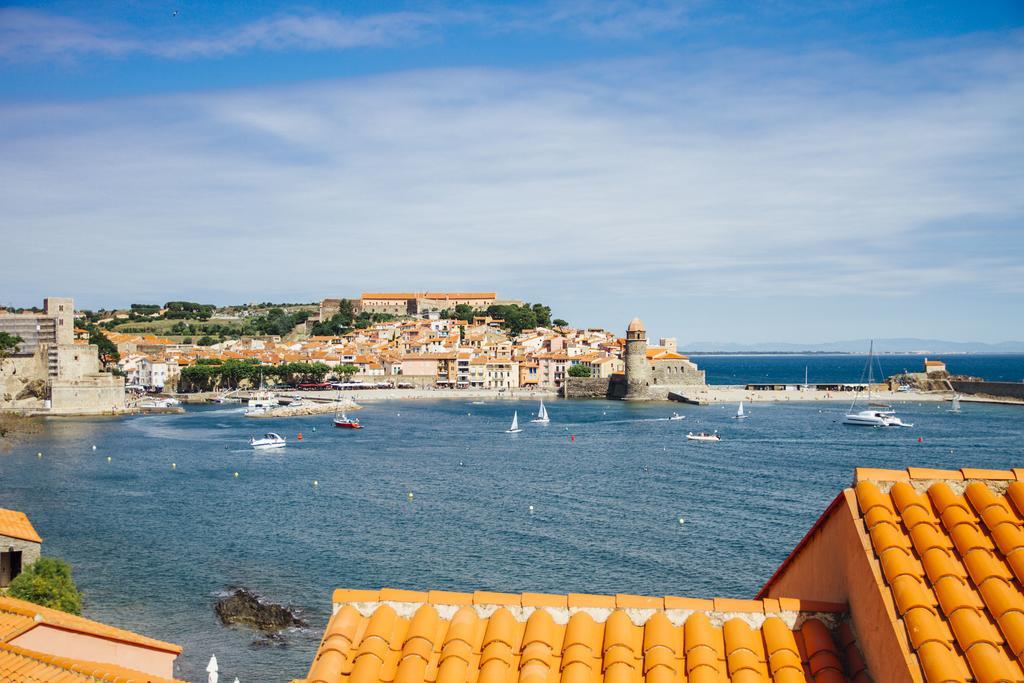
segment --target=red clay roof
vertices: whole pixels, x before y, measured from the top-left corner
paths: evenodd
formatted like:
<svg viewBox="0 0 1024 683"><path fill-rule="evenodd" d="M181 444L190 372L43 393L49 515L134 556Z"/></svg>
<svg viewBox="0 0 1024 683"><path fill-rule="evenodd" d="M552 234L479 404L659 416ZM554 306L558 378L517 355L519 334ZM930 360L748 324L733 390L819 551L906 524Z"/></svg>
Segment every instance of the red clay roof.
<svg viewBox="0 0 1024 683"><path fill-rule="evenodd" d="M0 535L27 541L38 543L42 543L42 539L35 530L25 513L18 511L0 508Z"/></svg>

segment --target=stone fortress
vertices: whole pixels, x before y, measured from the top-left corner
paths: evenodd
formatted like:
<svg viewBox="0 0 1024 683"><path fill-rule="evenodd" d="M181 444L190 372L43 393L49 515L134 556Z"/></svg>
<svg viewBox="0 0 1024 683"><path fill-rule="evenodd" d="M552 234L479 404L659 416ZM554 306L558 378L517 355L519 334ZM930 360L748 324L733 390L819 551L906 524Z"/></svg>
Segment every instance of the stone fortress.
<svg viewBox="0 0 1024 683"><path fill-rule="evenodd" d="M0 331L20 337L23 341L9 357L0 361L0 410L43 415L90 415L123 413L126 409L124 378L100 371L98 348L94 345L76 342L74 328L74 301L69 298L48 297L44 301L43 312L12 313L0 311Z"/></svg>
<svg viewBox="0 0 1024 683"><path fill-rule="evenodd" d="M567 378L562 394L567 398L609 398L630 401L668 400L670 394L685 395L697 388L706 387L705 374L687 356L677 353L675 339L662 339L658 347L649 347L645 327L639 318L634 318L627 327L623 356L625 372L606 378Z"/></svg>

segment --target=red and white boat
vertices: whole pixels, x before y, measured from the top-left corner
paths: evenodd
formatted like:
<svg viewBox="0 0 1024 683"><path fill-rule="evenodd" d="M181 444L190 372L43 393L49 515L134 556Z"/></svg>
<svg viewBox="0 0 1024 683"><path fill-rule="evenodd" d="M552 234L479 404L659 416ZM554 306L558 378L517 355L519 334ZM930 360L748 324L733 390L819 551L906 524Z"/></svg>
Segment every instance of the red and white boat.
<svg viewBox="0 0 1024 683"><path fill-rule="evenodd" d="M336 415L333 420L334 426L340 428L357 429L361 429L362 426L357 418L349 418L345 413L341 413L341 415Z"/></svg>

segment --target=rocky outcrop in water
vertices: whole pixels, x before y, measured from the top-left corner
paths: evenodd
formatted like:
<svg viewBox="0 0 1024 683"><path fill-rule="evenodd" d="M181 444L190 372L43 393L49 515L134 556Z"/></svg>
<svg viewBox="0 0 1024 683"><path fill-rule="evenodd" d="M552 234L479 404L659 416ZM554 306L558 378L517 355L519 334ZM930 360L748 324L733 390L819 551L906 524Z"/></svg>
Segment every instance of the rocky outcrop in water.
<svg viewBox="0 0 1024 683"><path fill-rule="evenodd" d="M223 624L242 624L250 626L267 633L271 633L290 627L301 627L307 624L298 618L290 608L261 600L259 596L244 588L237 588L232 594L217 601L213 608Z"/></svg>

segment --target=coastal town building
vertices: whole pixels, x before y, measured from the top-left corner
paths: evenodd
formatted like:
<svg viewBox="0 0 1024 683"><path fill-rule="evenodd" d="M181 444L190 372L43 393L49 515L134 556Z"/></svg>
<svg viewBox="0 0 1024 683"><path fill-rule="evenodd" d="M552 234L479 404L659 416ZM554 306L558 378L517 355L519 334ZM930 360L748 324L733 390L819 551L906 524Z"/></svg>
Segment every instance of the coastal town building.
<svg viewBox="0 0 1024 683"><path fill-rule="evenodd" d="M44 681L59 681L63 683L178 683L174 677L174 662L182 651L181 647L132 632L7 596L0 596L0 679L6 683L36 683Z"/></svg>
<svg viewBox="0 0 1024 683"><path fill-rule="evenodd" d="M44 300L42 312L16 313L0 312L0 330L24 339L12 355L0 364L0 405L5 409L39 414L64 415L113 414L126 410L124 379L101 371L97 347L75 337L73 299L50 297Z"/></svg>
<svg viewBox="0 0 1024 683"><path fill-rule="evenodd" d="M949 682L1024 681L1024 491L1024 470L940 470L917 468L896 471L857 468L851 486L840 492L753 599L664 596L477 592L471 593L431 590L335 590L332 615L303 683L506 683L511 680L574 683L709 683L758 681Z"/></svg>
<svg viewBox="0 0 1024 683"><path fill-rule="evenodd" d="M925 373L930 376L933 375L948 375L946 365L943 361L931 359L924 359L924 365Z"/></svg>
<svg viewBox="0 0 1024 683"><path fill-rule="evenodd" d="M45 681L58 681L70 683L174 683L174 662L183 650L179 646L12 597L0 593L0 681L7 683L35 683ZM6 588L17 575L39 560L42 540L25 513L0 508L0 588Z"/></svg>
<svg viewBox="0 0 1024 683"><path fill-rule="evenodd" d="M446 318L431 319L404 314L396 320L374 323L337 336L311 336L285 340L275 336L233 339L206 346L186 345L152 335L109 332L108 336L122 353L118 366L132 386L149 389L174 388L182 368L197 363L237 360L269 365L288 363L317 363L326 366L334 376L364 382L400 384L413 387L525 390L565 390L571 367L578 365L586 367L591 377L578 380L566 396L595 395L625 398L627 375L633 378L630 400L662 399L681 387L702 385L705 377L691 360L677 352L675 338L662 338L657 346L649 346L642 323L636 319L624 338L600 328L539 327L511 335L504 327L504 321L485 315L466 320ZM385 306L398 299L406 302L423 299L418 293L366 294L366 301ZM472 293L454 293L448 301L474 301ZM323 300L324 312L328 312L336 300ZM355 374L339 371L340 366L355 366ZM478 294L489 301L493 293Z"/></svg>
<svg viewBox="0 0 1024 683"><path fill-rule="evenodd" d="M615 343L603 343L597 345L605 355L599 357L566 355L570 363L580 362L591 369L590 377L570 377L562 388L563 395L569 398L614 398L629 401L665 400L674 394L681 396L705 385L705 374L688 357L677 352L675 338L661 338L659 346L649 346L642 321L635 317L627 327L625 339ZM621 361L616 355L621 350Z"/></svg>
<svg viewBox="0 0 1024 683"><path fill-rule="evenodd" d="M13 579L39 559L41 553L42 539L32 525L25 513L18 511L0 508L0 589L7 587Z"/></svg>

